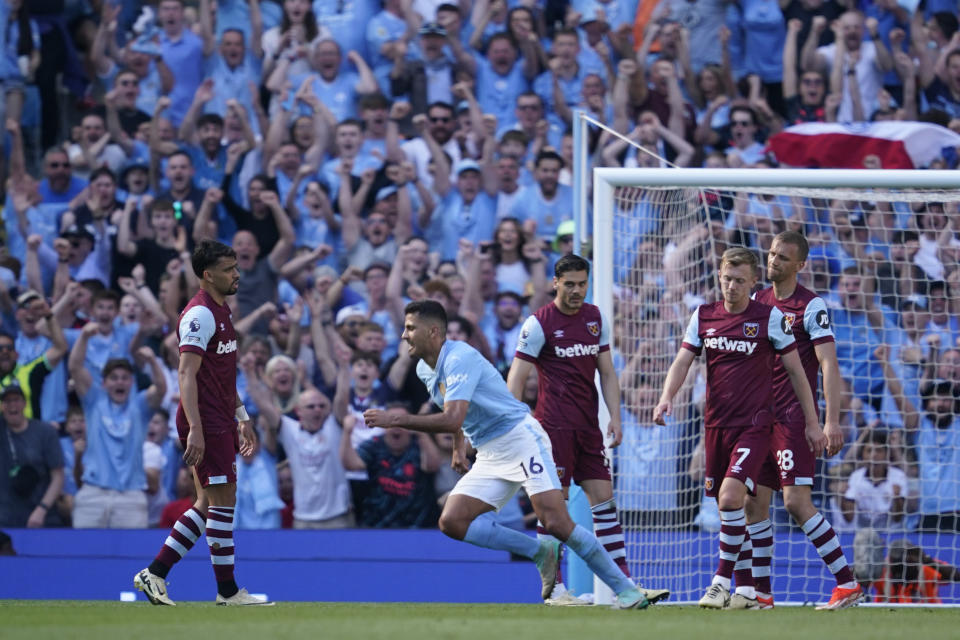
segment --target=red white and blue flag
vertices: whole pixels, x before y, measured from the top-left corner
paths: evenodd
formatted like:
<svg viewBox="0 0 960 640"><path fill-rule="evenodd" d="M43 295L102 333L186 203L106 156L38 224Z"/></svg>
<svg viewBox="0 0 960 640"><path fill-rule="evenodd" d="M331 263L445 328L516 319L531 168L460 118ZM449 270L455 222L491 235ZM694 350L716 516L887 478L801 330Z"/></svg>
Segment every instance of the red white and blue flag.
<svg viewBox="0 0 960 640"><path fill-rule="evenodd" d="M780 164L795 167L860 169L865 168L865 161L873 155L883 169L920 169L943 155L943 149L960 147L960 135L947 128L932 123L899 121L883 121L870 123L849 123L845 124L813 122L792 126L768 139L768 147Z"/></svg>

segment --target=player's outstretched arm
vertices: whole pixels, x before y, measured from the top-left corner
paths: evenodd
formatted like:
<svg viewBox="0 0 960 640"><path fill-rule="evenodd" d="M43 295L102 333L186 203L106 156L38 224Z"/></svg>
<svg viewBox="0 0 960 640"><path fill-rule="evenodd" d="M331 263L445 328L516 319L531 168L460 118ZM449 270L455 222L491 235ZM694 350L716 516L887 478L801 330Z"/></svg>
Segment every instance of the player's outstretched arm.
<svg viewBox="0 0 960 640"><path fill-rule="evenodd" d="M836 346L834 342L824 342L815 346L815 353L820 365L823 376L823 389L826 405L826 410L824 424L824 433L827 439L827 456L832 456L839 452L844 443L843 434L839 424L840 407L842 392L841 376L836 353Z"/></svg>
<svg viewBox="0 0 960 640"><path fill-rule="evenodd" d="M453 400L445 402L442 413L425 415L399 414L389 414L385 411L377 409L370 409L364 412L364 420L369 427L400 427L427 433L455 433L459 431L466 417L469 404L468 400Z"/></svg>
<svg viewBox="0 0 960 640"><path fill-rule="evenodd" d="M507 386L512 395L518 400L522 400L522 396L526 381L529 376L530 372L534 367L533 363L518 357L514 357L506 381Z"/></svg>
<svg viewBox="0 0 960 640"><path fill-rule="evenodd" d="M812 393L805 374L799 355L796 350L781 354L781 361L789 376L793 388L803 410L806 425L805 434L810 449L817 458L823 453L827 439L823 432L820 428Z"/></svg>
<svg viewBox="0 0 960 640"><path fill-rule="evenodd" d="M672 400L683 384L695 356L694 352L682 347L678 352L668 372L660 399L654 410L654 423L665 426L665 416L672 415Z"/></svg>

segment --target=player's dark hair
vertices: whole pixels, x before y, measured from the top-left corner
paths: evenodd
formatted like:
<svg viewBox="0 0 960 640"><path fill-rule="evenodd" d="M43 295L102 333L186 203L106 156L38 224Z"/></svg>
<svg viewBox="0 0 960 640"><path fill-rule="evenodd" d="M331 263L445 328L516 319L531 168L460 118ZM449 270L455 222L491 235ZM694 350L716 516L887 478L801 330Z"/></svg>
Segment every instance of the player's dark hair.
<svg viewBox="0 0 960 640"><path fill-rule="evenodd" d="M438 302L431 300L422 300L409 303L405 308L404 315L416 315L428 320L437 322L440 326L444 334L446 333L447 319L447 315L443 306Z"/></svg>
<svg viewBox="0 0 960 640"><path fill-rule="evenodd" d="M105 363L102 370L102 377L107 378L115 369L126 369L129 373L134 374L135 372L132 364L125 358L112 358Z"/></svg>
<svg viewBox="0 0 960 640"><path fill-rule="evenodd" d="M377 369L379 369L381 362L380 356L376 353L371 351L356 351L351 355L350 362L351 365L357 362L364 361L372 363Z"/></svg>
<svg viewBox="0 0 960 640"><path fill-rule="evenodd" d="M587 260L575 254L568 254L559 259L555 265L554 271L555 277L559 279L564 273L574 271L586 271L589 276L590 266Z"/></svg>
<svg viewBox="0 0 960 640"><path fill-rule="evenodd" d="M778 233L773 240L778 240L784 244L789 244L797 247L799 251L798 260L804 263L809 253L809 245L806 239L801 233L790 230Z"/></svg>
<svg viewBox="0 0 960 640"><path fill-rule="evenodd" d="M191 262L194 273L198 279L202 279L204 271L216 264L222 258L236 258L236 253L232 247L217 241L209 240L202 240L195 248L191 258Z"/></svg>
<svg viewBox="0 0 960 640"><path fill-rule="evenodd" d="M100 301L105 300L112 301L118 308L121 298L121 296L115 290L104 288L92 294L91 304L95 304Z"/></svg>

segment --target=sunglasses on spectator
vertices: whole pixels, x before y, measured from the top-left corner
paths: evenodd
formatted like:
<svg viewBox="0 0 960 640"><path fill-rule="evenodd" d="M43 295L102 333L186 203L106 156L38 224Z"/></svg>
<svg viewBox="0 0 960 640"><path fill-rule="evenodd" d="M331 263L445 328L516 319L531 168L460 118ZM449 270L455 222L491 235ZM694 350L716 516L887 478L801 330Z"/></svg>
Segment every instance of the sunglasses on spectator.
<svg viewBox="0 0 960 640"><path fill-rule="evenodd" d="M557 240L561 243L572 242L573 240L573 235L569 234L565 235L562 235L558 236Z"/></svg>
<svg viewBox="0 0 960 640"><path fill-rule="evenodd" d="M430 122L435 123L450 123L454 118L446 116L441 116L435 117L431 116L433 117L429 117Z"/></svg>
<svg viewBox="0 0 960 640"><path fill-rule="evenodd" d="M540 105L534 104L528 104L524 105L517 105L517 109L525 111L532 111L540 109Z"/></svg>
<svg viewBox="0 0 960 640"><path fill-rule="evenodd" d="M61 162L50 162L48 163L47 164L48 168L54 169L61 168L65 168L69 167L69 163Z"/></svg>

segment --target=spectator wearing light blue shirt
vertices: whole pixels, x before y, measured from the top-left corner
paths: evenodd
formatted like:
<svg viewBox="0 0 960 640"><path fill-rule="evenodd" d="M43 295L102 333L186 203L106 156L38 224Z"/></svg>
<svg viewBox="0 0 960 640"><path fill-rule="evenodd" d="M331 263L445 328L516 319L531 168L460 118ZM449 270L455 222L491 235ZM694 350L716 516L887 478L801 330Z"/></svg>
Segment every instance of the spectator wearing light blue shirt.
<svg viewBox="0 0 960 640"><path fill-rule="evenodd" d="M356 70L343 69L341 65L344 58L339 45L335 40L329 38L318 41L312 48L310 54L311 67L314 72L305 76L287 76L284 67L278 66L267 82L267 86L271 91L280 92L288 82L292 86L300 87L305 81L309 81L312 92L326 107L337 121L357 117L357 100L360 95L375 93L378 89L377 81L366 62L356 50L347 51L346 59L353 64ZM292 95L283 105L286 110L295 107ZM309 115L307 105L302 104L298 107L302 113Z"/></svg>
<svg viewBox="0 0 960 640"><path fill-rule="evenodd" d="M137 353L140 358L147 361L151 367L153 384L141 392L134 391L134 367L127 359L110 359L102 370L102 383L90 373L85 364L87 341L100 330L96 323L89 323L83 330L69 358L69 370L87 418L87 446L82 458L74 463L82 466L82 485L76 494L73 520L74 528L145 528L147 524L146 476L143 463L143 445L152 411L159 406L166 391L165 376L153 352L145 346Z"/></svg>
<svg viewBox="0 0 960 640"><path fill-rule="evenodd" d="M545 150L540 152L535 160L534 178L535 183L524 188L512 205L510 215L526 223L532 220L536 225L536 234L550 242L555 236L560 222L573 219L573 195L571 187L559 184L559 174L565 163L557 151Z"/></svg>
<svg viewBox="0 0 960 640"><path fill-rule="evenodd" d="M158 18L162 31L160 38L161 57L174 76L174 83L169 95L171 103L167 116L176 127L180 125L193 99L196 90L203 80L203 41L184 25L184 0L161 0L158 9Z"/></svg>
<svg viewBox="0 0 960 640"><path fill-rule="evenodd" d="M225 116L229 102L234 100L243 107L256 132L259 128L258 120L254 116L255 112L254 101L259 100L258 87L261 79L263 51L261 45L260 25L258 20L253 27L248 46L244 31L239 28L233 28L223 31L218 49L211 33L203 32L205 61L205 76L214 82L212 97L204 107L204 112ZM253 1L251 8L257 3Z"/></svg>
<svg viewBox="0 0 960 640"><path fill-rule="evenodd" d="M562 96L563 106L571 108L579 104L582 96L584 79L588 75L595 74L602 78L608 74L602 65L587 66L581 56L580 41L577 32L572 29L562 29L555 32L553 40L552 52L554 56L550 64L551 68L538 76L533 84L533 91L545 99L548 112L558 112L557 99Z"/></svg>
<svg viewBox="0 0 960 640"><path fill-rule="evenodd" d="M518 95L530 89L530 84L535 79L539 67L535 51L531 50L533 46L531 42L519 43L523 48L523 56L511 36L505 33L498 33L491 38L484 57L478 53L470 54L457 45L453 40L449 40L459 63L475 78L477 99L484 114L491 114L497 117L498 122L510 120Z"/></svg>
<svg viewBox="0 0 960 640"><path fill-rule="evenodd" d="M408 3L405 7L401 0L384 0L383 9L372 17L366 27L366 39L367 57L381 90L385 95L390 95L390 83L389 76L398 52L405 52L406 45L415 35L419 27L420 18Z"/></svg>
<svg viewBox="0 0 960 640"><path fill-rule="evenodd" d="M92 302L91 323L97 328L95 332L90 330L83 346L87 371L99 384L101 372L108 361L120 359L130 361L132 352L139 346L139 324L121 324L118 318L120 295L111 289L104 289L94 294ZM76 351L81 337L88 327L82 329L66 329L65 333L72 350L71 354Z"/></svg>
<svg viewBox="0 0 960 640"><path fill-rule="evenodd" d="M435 168L434 187L440 198L432 217L427 233L430 246L439 249L442 260L456 260L460 239L470 240L475 246L492 239L495 224L496 202L498 183L491 159L487 157L483 167L472 159L461 160L454 168L457 179L456 186L451 185L449 163L433 139L425 131L424 136L433 153L433 160ZM493 156L492 151L485 150L485 156Z"/></svg>

